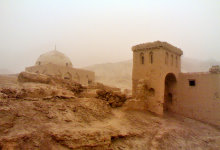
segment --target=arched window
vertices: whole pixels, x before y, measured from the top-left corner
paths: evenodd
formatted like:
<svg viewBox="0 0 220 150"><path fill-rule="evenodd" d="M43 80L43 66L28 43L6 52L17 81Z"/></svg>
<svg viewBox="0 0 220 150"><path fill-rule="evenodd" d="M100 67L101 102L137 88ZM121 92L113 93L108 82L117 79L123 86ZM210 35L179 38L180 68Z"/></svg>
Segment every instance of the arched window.
<svg viewBox="0 0 220 150"><path fill-rule="evenodd" d="M144 60L145 62L144 57L144 53L141 53L140 56L141 64L144 64Z"/></svg>
<svg viewBox="0 0 220 150"><path fill-rule="evenodd" d="M152 88L151 87L148 91L148 95L150 96L154 96L155 94L155 90Z"/></svg>
<svg viewBox="0 0 220 150"><path fill-rule="evenodd" d="M176 67L178 67L178 57L176 55Z"/></svg>
<svg viewBox="0 0 220 150"><path fill-rule="evenodd" d="M66 63L66 66L68 66L68 63Z"/></svg>
<svg viewBox="0 0 220 150"><path fill-rule="evenodd" d="M41 62L39 60L38 65L41 65Z"/></svg>
<svg viewBox="0 0 220 150"><path fill-rule="evenodd" d="M149 59L151 64L153 64L153 52L150 52L149 55Z"/></svg>
<svg viewBox="0 0 220 150"><path fill-rule="evenodd" d="M168 52L166 52L165 60L165 64L168 64L169 56Z"/></svg>
<svg viewBox="0 0 220 150"><path fill-rule="evenodd" d="M171 65L173 65L173 55L171 55Z"/></svg>
<svg viewBox="0 0 220 150"><path fill-rule="evenodd" d="M68 72L64 74L64 79L72 80L72 76L71 73Z"/></svg>

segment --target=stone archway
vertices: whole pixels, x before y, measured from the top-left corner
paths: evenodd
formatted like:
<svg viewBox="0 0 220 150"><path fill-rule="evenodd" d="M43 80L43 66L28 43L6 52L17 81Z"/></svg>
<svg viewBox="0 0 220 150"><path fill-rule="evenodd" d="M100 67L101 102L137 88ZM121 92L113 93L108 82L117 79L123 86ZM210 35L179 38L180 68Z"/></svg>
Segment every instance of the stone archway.
<svg viewBox="0 0 220 150"><path fill-rule="evenodd" d="M176 94L176 85L177 81L176 76L172 73L168 73L165 78L165 86L164 97L164 101L163 108L164 112L168 111L172 111L171 110L173 104L173 100Z"/></svg>
<svg viewBox="0 0 220 150"><path fill-rule="evenodd" d="M64 79L71 80L72 80L72 75L68 72L64 74Z"/></svg>

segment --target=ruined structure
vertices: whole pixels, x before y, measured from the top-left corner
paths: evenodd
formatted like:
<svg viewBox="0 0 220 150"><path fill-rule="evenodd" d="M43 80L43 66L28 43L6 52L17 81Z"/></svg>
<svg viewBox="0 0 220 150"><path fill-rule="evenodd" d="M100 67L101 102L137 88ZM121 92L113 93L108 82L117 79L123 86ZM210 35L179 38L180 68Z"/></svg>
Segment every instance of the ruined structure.
<svg viewBox="0 0 220 150"><path fill-rule="evenodd" d="M54 50L41 55L40 56L37 60L35 66L27 67L26 70L27 72L31 72L49 75L56 76L58 76L64 79L71 80L72 80L79 83L83 85L87 85L91 83L95 80L95 73L91 71L81 69L77 69L72 67L72 63L69 58L62 53L58 51L56 49Z"/></svg>
<svg viewBox="0 0 220 150"><path fill-rule="evenodd" d="M140 100L145 101L146 106L149 111L162 115L164 112L169 111L178 113L188 117L196 119L216 125L220 125L220 79L220 70L218 66L213 66L209 72L199 73L181 73L181 56L183 53L181 49L177 48L166 42L155 41L157 42L140 44L132 47L133 55L133 62L132 85L132 92L133 96Z"/></svg>

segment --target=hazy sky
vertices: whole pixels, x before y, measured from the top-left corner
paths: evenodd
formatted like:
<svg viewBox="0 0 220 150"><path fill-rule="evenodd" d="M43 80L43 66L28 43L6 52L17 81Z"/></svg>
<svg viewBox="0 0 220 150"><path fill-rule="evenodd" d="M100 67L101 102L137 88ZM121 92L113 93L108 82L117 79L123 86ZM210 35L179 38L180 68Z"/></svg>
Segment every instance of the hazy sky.
<svg viewBox="0 0 220 150"><path fill-rule="evenodd" d="M56 43L57 49L70 57L74 66L78 67L107 62L113 62L131 59L132 55L131 47L136 44L158 40L166 41L180 48L184 51L184 56L199 59L213 59L220 60L220 0L0 0L0 68L6 68L17 72L25 69L24 67L33 65L40 54L54 49L54 44Z"/></svg>

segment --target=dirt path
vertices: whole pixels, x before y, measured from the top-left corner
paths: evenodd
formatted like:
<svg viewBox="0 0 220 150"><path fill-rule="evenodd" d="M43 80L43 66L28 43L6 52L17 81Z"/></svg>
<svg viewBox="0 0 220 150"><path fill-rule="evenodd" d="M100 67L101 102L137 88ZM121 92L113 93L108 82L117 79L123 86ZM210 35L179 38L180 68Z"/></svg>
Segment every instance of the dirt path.
<svg viewBox="0 0 220 150"><path fill-rule="evenodd" d="M115 128L121 128L119 129L123 134L128 135L123 138L115 140L112 144L112 149L140 149L147 150L145 149L154 150L164 150L183 149L185 150L198 149L207 150L205 149L220 150L220 130L216 128L206 124L187 118L177 115L168 114L163 118L155 116L147 112L130 111L114 110L113 113L115 117L108 122Z"/></svg>

